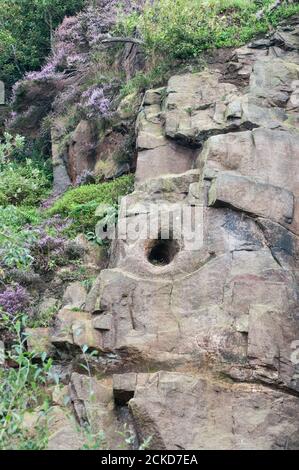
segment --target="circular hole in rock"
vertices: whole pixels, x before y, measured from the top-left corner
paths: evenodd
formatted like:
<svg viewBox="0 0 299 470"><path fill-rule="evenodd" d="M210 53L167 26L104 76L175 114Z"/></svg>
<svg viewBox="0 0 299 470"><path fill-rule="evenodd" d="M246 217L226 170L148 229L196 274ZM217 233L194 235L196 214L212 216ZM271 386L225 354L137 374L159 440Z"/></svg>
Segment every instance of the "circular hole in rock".
<svg viewBox="0 0 299 470"><path fill-rule="evenodd" d="M150 263L156 266L164 266L170 264L178 252L179 248L177 241L173 240L164 240L160 239L158 240L154 240L149 246L147 258Z"/></svg>

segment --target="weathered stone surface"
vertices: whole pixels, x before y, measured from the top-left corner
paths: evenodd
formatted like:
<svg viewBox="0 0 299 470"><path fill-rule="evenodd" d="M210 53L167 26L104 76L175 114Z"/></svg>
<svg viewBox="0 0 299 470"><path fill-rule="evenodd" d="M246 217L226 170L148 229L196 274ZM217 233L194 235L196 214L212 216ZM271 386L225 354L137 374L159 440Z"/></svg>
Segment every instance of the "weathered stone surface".
<svg viewBox="0 0 299 470"><path fill-rule="evenodd" d="M170 79L167 90L166 109L166 118L165 129L166 135L174 139L182 140L188 142L198 142L205 137L203 136L215 132L221 129L221 124L218 119L213 117L225 111L225 100L230 99L237 94L237 90L235 86L227 83L219 83L219 75L208 72L202 72L200 73L175 76Z"/></svg>
<svg viewBox="0 0 299 470"><path fill-rule="evenodd" d="M292 83L299 79L299 64L288 62L280 58L267 57L261 60L261 59L255 62L250 82L250 93L259 98L265 98L269 105L285 106L289 99L292 92Z"/></svg>
<svg viewBox="0 0 299 470"><path fill-rule="evenodd" d="M50 410L48 415L49 429L49 436L48 441L47 450L77 450L81 449L84 444L85 440L83 433L80 430L74 418L70 412L58 406L53 406Z"/></svg>
<svg viewBox="0 0 299 470"><path fill-rule="evenodd" d="M120 126L120 130L107 129L97 145L96 150L94 173L98 179L109 180L130 172L130 168L132 164L132 159L128 157L126 147L128 147L128 140L127 129Z"/></svg>
<svg viewBox="0 0 299 470"><path fill-rule="evenodd" d="M90 242L84 234L79 234L75 240L78 245L84 250L83 259L84 265L85 265L96 270L100 270L105 268L108 264L108 256L106 248L95 243Z"/></svg>
<svg viewBox="0 0 299 470"><path fill-rule="evenodd" d="M120 435L121 428L115 412L115 407L113 393L112 382L109 378L100 380L76 373L73 373L69 387L69 392L72 404L74 407L78 422L82 425L89 424L92 432L96 434L100 432L103 433L103 446L109 449L116 449L127 445L124 440Z"/></svg>
<svg viewBox="0 0 299 470"><path fill-rule="evenodd" d="M93 327L98 330L108 330L108 331L112 329L112 324L113 318L111 314L108 314L104 315L99 315L94 318L93 323Z"/></svg>
<svg viewBox="0 0 299 470"><path fill-rule="evenodd" d="M126 374L115 374L113 377L113 385L114 399L118 405L126 405L129 401L134 395L137 383L137 373L128 373Z"/></svg>
<svg viewBox="0 0 299 470"><path fill-rule="evenodd" d="M187 148L175 142L169 141L165 136L163 125L161 103L162 98L160 90L152 90L145 95L144 106L139 115L137 121L138 136L137 139L138 156L136 172L136 182L139 183L151 178L156 178L162 175L176 174L183 173L193 168L194 161L196 156L194 150Z"/></svg>
<svg viewBox="0 0 299 470"><path fill-rule="evenodd" d="M73 308L81 309L84 305L86 300L87 292L85 288L82 284L82 283L76 281L68 285L65 292L63 296L62 302L63 306L70 309Z"/></svg>
<svg viewBox="0 0 299 470"><path fill-rule="evenodd" d="M220 382L208 377L203 378L195 375L165 372L160 372L155 374L138 374L136 390L130 405L141 441L152 437L150 444L150 449L187 449L232 449L236 450L273 449L297 449L299 445L298 438L298 422L296 416L299 410L298 398L268 388L261 385L235 384Z"/></svg>
<svg viewBox="0 0 299 470"><path fill-rule="evenodd" d="M101 343L102 343L100 334L93 328L92 317L89 313L80 311L74 311L64 307L58 314L55 321L54 330L51 337L52 344L59 348L65 348L75 346L82 348L85 345L92 349L101 349Z"/></svg>
<svg viewBox="0 0 299 470"><path fill-rule="evenodd" d="M298 61L294 52L294 31L283 31L284 41L274 37L236 50L223 72L212 70L172 77L165 91L153 90L147 92L137 122L137 179L134 193L123 199L119 216L119 230L124 222L137 228L134 237L114 240L109 268L101 272L88 299L88 310L95 315L94 325L98 332L104 352L118 355L125 370L113 371L114 398L117 405L123 406L129 402L140 443L151 437L151 449L299 449L297 415L298 411L299 372L294 353L299 335L298 312L299 195L298 78ZM201 242L195 249L188 242L186 234L178 238L178 229L171 216L174 206L200 208L202 217L195 224L197 234L201 233ZM160 235L170 226L170 235L166 241L151 238L147 232L149 224L156 224L158 218L151 213L153 206L161 210ZM151 258L153 249L159 246L160 257ZM142 373L150 367L160 371L154 374ZM188 154L189 164L181 164Z"/></svg>
<svg viewBox="0 0 299 470"><path fill-rule="evenodd" d="M53 346L51 342L51 328L26 328L25 333L26 333L27 343L28 350L37 354L37 355L41 355L45 353L49 356L53 355L54 350Z"/></svg>
<svg viewBox="0 0 299 470"><path fill-rule="evenodd" d="M144 99L144 104L147 105L151 105L156 104L160 105L164 94L166 93L166 88L164 87L163 87L156 89L152 90L148 90L145 92Z"/></svg>
<svg viewBox="0 0 299 470"><path fill-rule="evenodd" d="M67 171L65 163L66 153L66 149L61 147L61 140L66 132L65 127L65 120L60 118L61 119L56 119L51 129L52 158L53 168L53 191L54 195L58 195L65 191L71 184L71 180Z"/></svg>
<svg viewBox="0 0 299 470"><path fill-rule="evenodd" d="M182 146L174 144L170 144L167 146L158 147L152 150L146 150L139 154L136 176L136 182L147 180L146 179L158 177L162 174L177 174L183 173L192 168L195 157L195 153L192 149L188 149Z"/></svg>
<svg viewBox="0 0 299 470"><path fill-rule="evenodd" d="M241 176L229 173L221 172L214 180L209 191L209 205L219 205L224 204L247 213L253 214L267 218L282 224L289 224L292 222L294 209L294 197L291 192L279 187L259 182L251 178Z"/></svg>
<svg viewBox="0 0 299 470"><path fill-rule="evenodd" d="M253 131L249 131L211 137L206 143L203 150L198 159L198 165L205 174L222 171L232 171L240 174L244 176L256 178L259 182L273 185L286 189L294 194L294 209L293 222L290 227L291 231L299 234L299 211L298 207L299 187L298 167L299 155L299 134L295 132L261 129L254 129Z"/></svg>
<svg viewBox="0 0 299 470"><path fill-rule="evenodd" d="M95 158L94 153L96 141L94 125L86 120L81 120L71 137L68 150L68 159L67 163L68 167L68 173L72 182L75 183L76 179L86 171L91 171L94 167Z"/></svg>
<svg viewBox="0 0 299 470"><path fill-rule="evenodd" d="M299 172L298 83L297 27L295 23L275 34L234 51L226 66L172 77L165 89L149 90L145 95L136 125L138 155L135 192L122 199L118 221L119 238L112 242L109 268L102 270L86 299L84 313L65 309L58 314L51 342L58 348L87 346L98 351L97 366L105 375L101 380L73 373L69 391L78 421L82 424L90 423L95 430L106 429L109 448L118 445L114 435L119 428L121 415L128 422L128 406L131 411L138 440L136 447L146 440L153 449L298 449L299 376L298 355ZM181 229L182 213L191 208L193 233L198 237L197 244ZM124 224L130 231L130 237L121 237ZM158 229L154 237L147 231L154 226Z"/></svg>

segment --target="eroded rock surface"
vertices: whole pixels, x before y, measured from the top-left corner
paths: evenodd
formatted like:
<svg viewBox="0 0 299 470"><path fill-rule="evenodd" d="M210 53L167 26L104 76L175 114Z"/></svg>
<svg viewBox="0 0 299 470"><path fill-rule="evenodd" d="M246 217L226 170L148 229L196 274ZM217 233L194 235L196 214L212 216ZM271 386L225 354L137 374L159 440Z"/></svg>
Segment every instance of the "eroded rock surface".
<svg viewBox="0 0 299 470"><path fill-rule="evenodd" d="M118 223L119 231L125 222L142 230L133 230L135 237L114 241L109 268L102 270L86 300L82 311L63 310L58 316L52 339L57 348L87 345L100 353L97 365L105 374L105 383L98 384L99 422L107 423L108 435L115 426L119 410L128 404L139 442L151 438L149 446L154 449L299 449L299 368L293 354L299 337L298 276L299 198L299 137L298 124L299 44L298 18L290 28L280 30L270 37L234 51L230 60L221 71L208 69L203 72L172 77L166 87L147 91L137 122L137 140L138 154L135 192L123 199ZM179 233L179 227L170 216L175 209L179 213L191 208L194 215L199 211L201 218L195 220L195 240ZM86 416L82 378L72 375L72 396L77 415ZM158 237L150 238L147 232L148 223L158 227ZM152 214L152 208L161 208L161 217Z"/></svg>

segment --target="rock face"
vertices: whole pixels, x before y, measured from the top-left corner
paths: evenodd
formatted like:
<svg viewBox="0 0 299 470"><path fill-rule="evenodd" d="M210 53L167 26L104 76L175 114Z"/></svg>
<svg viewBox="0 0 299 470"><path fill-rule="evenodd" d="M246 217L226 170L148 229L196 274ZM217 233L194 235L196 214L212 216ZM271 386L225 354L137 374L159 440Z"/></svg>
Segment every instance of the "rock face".
<svg viewBox="0 0 299 470"><path fill-rule="evenodd" d="M118 224L118 238L113 243L109 269L103 269L85 301L84 311L63 310L58 316L51 341L58 348L87 346L99 352L97 367L106 375L98 386L98 422L106 426L111 448L116 445L112 437L120 411L130 412L138 442L146 441L151 449L299 449L299 368L298 364L299 318L298 292L299 234L299 106L298 97L299 75L299 18L291 27L279 30L270 37L234 51L222 70L209 69L199 73L173 76L166 87L146 92L136 127L138 153L135 192L122 200ZM85 392L87 379L72 374L72 398L79 421L88 415Z"/></svg>
<svg viewBox="0 0 299 470"><path fill-rule="evenodd" d="M98 298L92 307L107 328L101 331L103 352L119 352L128 371L114 377L115 402L122 405L128 401L140 442L151 436L150 447L154 449L272 449L299 448L298 433L299 387L297 363L292 358L295 341L299 339L298 306L298 239L299 155L298 110L299 49L298 28L279 32L267 41L236 50L223 72L213 70L171 77L166 88L147 91L137 123L138 152L135 193L123 199L119 227L125 221L137 227L153 226L157 220L151 213L152 207L161 209L160 231L156 239L149 238L144 229L131 238L115 242L110 269L102 271L98 283ZM185 233L180 239L174 221L170 226L170 236L164 240L162 234L174 206L183 211L187 207L202 210L202 218L194 230L203 233L200 244L191 244ZM144 363L160 371L153 374L144 373Z"/></svg>

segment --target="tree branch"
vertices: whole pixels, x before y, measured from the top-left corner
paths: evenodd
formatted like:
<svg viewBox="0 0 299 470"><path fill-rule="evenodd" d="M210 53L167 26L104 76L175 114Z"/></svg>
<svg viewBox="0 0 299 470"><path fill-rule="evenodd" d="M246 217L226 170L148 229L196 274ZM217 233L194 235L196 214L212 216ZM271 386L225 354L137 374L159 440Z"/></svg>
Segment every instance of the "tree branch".
<svg viewBox="0 0 299 470"><path fill-rule="evenodd" d="M124 37L110 37L112 38L107 38L101 41L103 44L116 43L132 43L138 45L144 45L144 41L141 40L136 38Z"/></svg>

